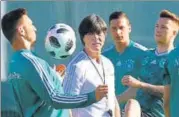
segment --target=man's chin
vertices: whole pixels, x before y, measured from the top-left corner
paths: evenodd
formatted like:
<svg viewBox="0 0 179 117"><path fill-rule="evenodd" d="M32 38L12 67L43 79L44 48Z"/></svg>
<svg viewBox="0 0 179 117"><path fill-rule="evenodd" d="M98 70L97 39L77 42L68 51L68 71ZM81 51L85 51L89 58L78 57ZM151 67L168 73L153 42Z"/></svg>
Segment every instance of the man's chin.
<svg viewBox="0 0 179 117"><path fill-rule="evenodd" d="M122 40L118 40L114 42L117 44L121 43L125 42L125 41L121 39Z"/></svg>
<svg viewBox="0 0 179 117"><path fill-rule="evenodd" d="M159 44L164 44L166 43L160 40L156 40L156 43Z"/></svg>
<svg viewBox="0 0 179 117"><path fill-rule="evenodd" d="M91 51L95 52L93 53L101 53L101 49L97 48Z"/></svg>
<svg viewBox="0 0 179 117"><path fill-rule="evenodd" d="M117 38L119 39L115 39L114 41L119 42L123 41L125 39L121 38Z"/></svg>

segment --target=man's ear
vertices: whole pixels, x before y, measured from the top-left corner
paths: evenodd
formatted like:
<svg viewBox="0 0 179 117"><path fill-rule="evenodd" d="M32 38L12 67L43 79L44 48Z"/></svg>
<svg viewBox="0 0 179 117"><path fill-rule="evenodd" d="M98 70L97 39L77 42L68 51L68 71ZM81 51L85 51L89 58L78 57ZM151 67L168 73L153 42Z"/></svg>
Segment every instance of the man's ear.
<svg viewBox="0 0 179 117"><path fill-rule="evenodd" d="M19 26L17 29L18 33L22 36L25 36L25 31L23 26Z"/></svg>
<svg viewBox="0 0 179 117"><path fill-rule="evenodd" d="M174 36L177 36L178 32L177 30L174 30L173 33Z"/></svg>
<svg viewBox="0 0 179 117"><path fill-rule="evenodd" d="M175 24L173 27L174 28L173 33L174 36L177 36L179 29L178 25Z"/></svg>

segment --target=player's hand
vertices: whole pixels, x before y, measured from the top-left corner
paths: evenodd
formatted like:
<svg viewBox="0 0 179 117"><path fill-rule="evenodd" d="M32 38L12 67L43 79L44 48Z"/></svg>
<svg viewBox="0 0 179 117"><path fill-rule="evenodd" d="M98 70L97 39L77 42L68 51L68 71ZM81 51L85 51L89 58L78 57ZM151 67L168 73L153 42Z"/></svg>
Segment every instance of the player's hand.
<svg viewBox="0 0 179 117"><path fill-rule="evenodd" d="M99 85L96 89L96 93L95 91L96 95L96 100L98 101L102 99L102 98L107 96L108 90L108 86L106 85Z"/></svg>
<svg viewBox="0 0 179 117"><path fill-rule="evenodd" d="M123 85L124 85L136 88L140 88L141 84L141 81L140 81L133 77L129 75L125 75L122 79L121 81Z"/></svg>

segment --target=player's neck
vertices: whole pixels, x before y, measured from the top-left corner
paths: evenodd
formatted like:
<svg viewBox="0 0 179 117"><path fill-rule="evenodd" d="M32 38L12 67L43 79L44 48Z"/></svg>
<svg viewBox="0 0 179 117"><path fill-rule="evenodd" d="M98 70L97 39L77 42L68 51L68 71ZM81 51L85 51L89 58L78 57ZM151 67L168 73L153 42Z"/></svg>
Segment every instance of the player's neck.
<svg viewBox="0 0 179 117"><path fill-rule="evenodd" d="M125 50L129 45L130 41L125 41L127 42L120 42L115 45L116 46L116 50L120 53L123 53Z"/></svg>
<svg viewBox="0 0 179 117"><path fill-rule="evenodd" d="M23 49L31 50L32 46L31 45L28 41L25 40L25 41L21 39L15 39L15 40L12 44L12 46L15 51Z"/></svg>
<svg viewBox="0 0 179 117"><path fill-rule="evenodd" d="M100 63L100 58L101 52L93 52L86 48L84 48L85 53L91 58L93 59L98 63Z"/></svg>
<svg viewBox="0 0 179 117"><path fill-rule="evenodd" d="M171 44L158 44L157 48L157 52L160 53L167 52L168 50L168 52L172 50L173 48L174 50L174 46L173 43Z"/></svg>

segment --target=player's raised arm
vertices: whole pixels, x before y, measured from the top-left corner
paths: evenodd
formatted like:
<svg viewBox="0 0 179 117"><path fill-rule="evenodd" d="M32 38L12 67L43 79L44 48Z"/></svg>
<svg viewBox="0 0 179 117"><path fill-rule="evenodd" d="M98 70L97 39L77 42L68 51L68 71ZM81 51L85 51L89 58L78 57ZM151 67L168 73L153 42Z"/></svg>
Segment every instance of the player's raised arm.
<svg viewBox="0 0 179 117"><path fill-rule="evenodd" d="M43 63L37 58L33 56L26 54L24 54L24 57L31 63L30 67L32 67L31 74L28 74L28 78L30 85L32 88L42 100L44 100L55 108L71 108L84 107L89 105L100 100L101 98L105 97L108 92L108 88L106 85L102 85L97 88L96 90L87 94L77 95L68 95L64 94L63 89L59 80L56 80L58 76L56 74L54 70L46 63L45 62Z"/></svg>

